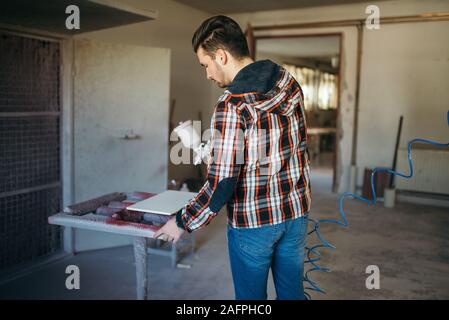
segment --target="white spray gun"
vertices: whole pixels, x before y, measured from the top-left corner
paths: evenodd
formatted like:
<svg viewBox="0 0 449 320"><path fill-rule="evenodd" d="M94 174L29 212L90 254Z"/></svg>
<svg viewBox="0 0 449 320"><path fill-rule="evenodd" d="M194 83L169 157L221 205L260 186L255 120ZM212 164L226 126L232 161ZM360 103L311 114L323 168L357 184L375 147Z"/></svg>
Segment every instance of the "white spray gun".
<svg viewBox="0 0 449 320"><path fill-rule="evenodd" d="M194 165L200 164L203 158L208 156L211 151L211 143L209 139L206 144L202 143L199 133L195 129L191 120L189 120L184 122L180 122L178 126L173 130L180 138L182 143L185 147L193 150L195 154L194 161Z"/></svg>

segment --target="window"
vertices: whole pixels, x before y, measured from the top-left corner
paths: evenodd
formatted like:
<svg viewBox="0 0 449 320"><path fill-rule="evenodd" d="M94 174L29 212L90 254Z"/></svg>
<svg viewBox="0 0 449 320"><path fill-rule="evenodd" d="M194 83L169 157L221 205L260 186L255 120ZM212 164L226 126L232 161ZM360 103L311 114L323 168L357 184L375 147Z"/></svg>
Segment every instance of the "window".
<svg viewBox="0 0 449 320"><path fill-rule="evenodd" d="M338 76L321 70L304 67L299 67L289 64L284 64L283 66L298 82L303 89L304 97L304 102L306 110L328 110L337 108L337 80Z"/></svg>

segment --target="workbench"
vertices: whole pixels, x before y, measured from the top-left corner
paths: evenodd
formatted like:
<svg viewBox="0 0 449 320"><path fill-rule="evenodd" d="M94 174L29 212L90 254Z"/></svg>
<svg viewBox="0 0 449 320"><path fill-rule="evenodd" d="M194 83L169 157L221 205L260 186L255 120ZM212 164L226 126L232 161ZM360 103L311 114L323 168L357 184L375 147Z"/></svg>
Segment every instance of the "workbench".
<svg viewBox="0 0 449 320"><path fill-rule="evenodd" d="M58 213L49 217L47 221L51 224L67 227L77 228L125 235L133 237L133 244L135 261L136 265L137 295L137 300L147 300L149 291L148 270L148 260L147 240L152 237L155 232L159 227L145 224L118 220L112 218L91 213L80 216L71 215L71 214Z"/></svg>

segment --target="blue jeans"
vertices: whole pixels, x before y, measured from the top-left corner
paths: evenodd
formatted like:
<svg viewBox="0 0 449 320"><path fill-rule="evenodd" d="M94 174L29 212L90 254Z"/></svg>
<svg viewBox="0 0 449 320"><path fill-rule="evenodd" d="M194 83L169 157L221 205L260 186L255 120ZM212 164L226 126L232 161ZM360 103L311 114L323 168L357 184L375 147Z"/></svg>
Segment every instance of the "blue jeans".
<svg viewBox="0 0 449 320"><path fill-rule="evenodd" d="M276 291L277 299L284 300L305 300L303 285L304 259L307 231L308 215L275 225L264 226L256 228L234 228L229 225L227 229L228 247L235 292L235 299L240 300L267 300L267 282L270 268L272 269L273 279Z"/></svg>

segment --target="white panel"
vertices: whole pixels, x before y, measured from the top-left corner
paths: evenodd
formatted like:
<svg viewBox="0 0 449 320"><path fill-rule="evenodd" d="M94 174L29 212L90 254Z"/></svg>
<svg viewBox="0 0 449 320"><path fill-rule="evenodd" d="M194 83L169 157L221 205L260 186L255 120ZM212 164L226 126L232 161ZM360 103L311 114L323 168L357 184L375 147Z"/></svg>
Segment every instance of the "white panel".
<svg viewBox="0 0 449 320"><path fill-rule="evenodd" d="M126 208L129 210L145 212L158 214L165 215L171 215L175 213L182 208L191 200L197 195L197 193L172 190L168 190L163 192L148 199L143 200L138 202Z"/></svg>

